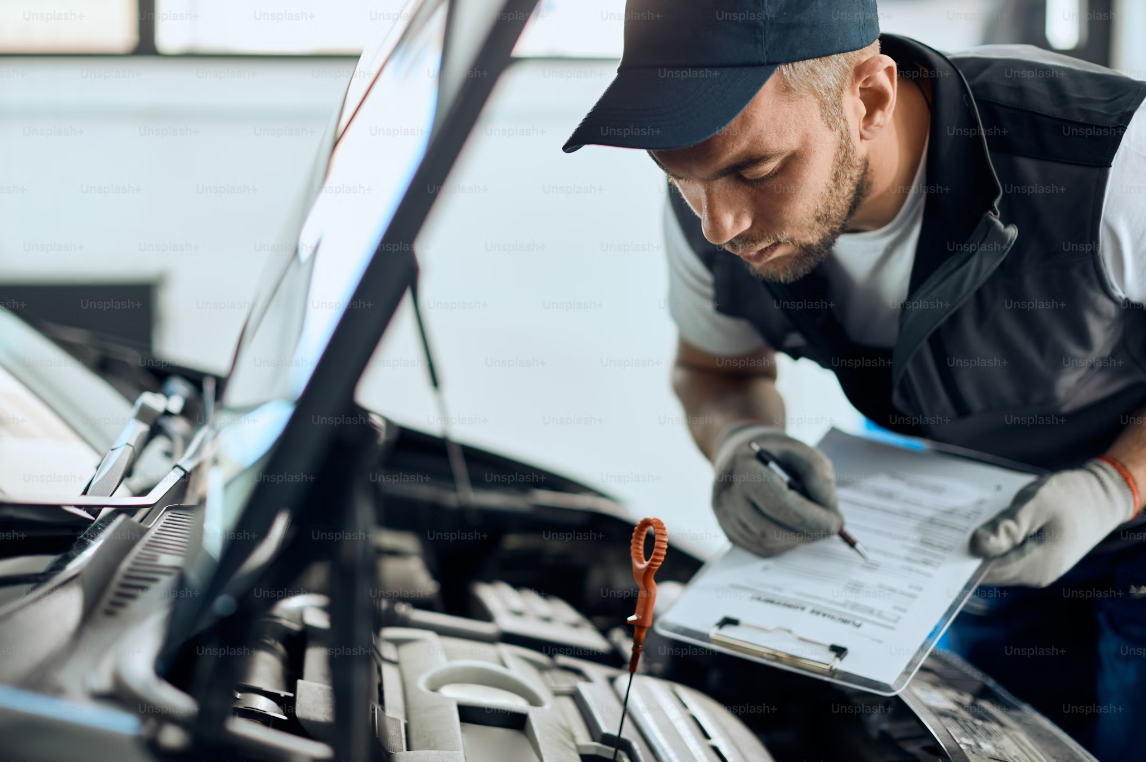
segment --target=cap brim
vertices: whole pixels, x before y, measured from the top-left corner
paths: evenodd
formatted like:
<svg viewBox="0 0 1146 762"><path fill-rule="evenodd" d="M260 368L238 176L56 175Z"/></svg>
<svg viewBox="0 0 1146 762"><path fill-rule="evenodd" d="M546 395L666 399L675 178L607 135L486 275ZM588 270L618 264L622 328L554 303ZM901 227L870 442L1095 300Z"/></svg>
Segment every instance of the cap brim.
<svg viewBox="0 0 1146 762"><path fill-rule="evenodd" d="M670 150L695 145L709 139L734 120L779 66L763 66L706 68L634 68L621 70L563 147L567 154L589 144L654 150Z"/></svg>

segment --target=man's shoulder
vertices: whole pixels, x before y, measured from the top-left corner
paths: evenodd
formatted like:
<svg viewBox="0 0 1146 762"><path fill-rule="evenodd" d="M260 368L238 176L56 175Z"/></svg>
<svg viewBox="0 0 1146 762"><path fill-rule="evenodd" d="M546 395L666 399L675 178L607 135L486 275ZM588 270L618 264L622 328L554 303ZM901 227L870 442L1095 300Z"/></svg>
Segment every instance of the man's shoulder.
<svg viewBox="0 0 1146 762"><path fill-rule="evenodd" d="M1120 76L1124 76L1109 68L1064 54L1027 44L985 44L957 51L952 51L945 54L962 69L965 62L976 60L1016 64L1038 64L1049 68L1060 67L1084 72Z"/></svg>
<svg viewBox="0 0 1146 762"><path fill-rule="evenodd" d="M989 148L993 154L1008 154L1079 165L1109 167L1131 118L1146 97L1146 83L1098 65L1028 45L987 45L947 55L966 81L977 106Z"/></svg>
<svg viewBox="0 0 1146 762"><path fill-rule="evenodd" d="M985 101L1014 110L1042 114L1083 124L1100 125L1124 124L1134 112L1146 93L1146 83L1100 65L1026 44L999 44L980 46L947 55L965 78L977 101Z"/></svg>

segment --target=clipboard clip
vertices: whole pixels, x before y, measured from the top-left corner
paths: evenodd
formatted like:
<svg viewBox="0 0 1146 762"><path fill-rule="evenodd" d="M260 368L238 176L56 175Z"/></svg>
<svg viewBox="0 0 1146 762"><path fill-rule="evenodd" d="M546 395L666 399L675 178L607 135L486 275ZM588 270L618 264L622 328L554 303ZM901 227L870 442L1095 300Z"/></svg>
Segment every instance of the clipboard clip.
<svg viewBox="0 0 1146 762"><path fill-rule="evenodd" d="M709 634L710 642L741 653L771 660L791 666L825 675L831 674L848 653L848 649L843 646L816 641L799 635L788 628L780 627L765 627L749 623L730 617L723 617L712 629ZM791 653L747 641L721 632L724 627L736 627L747 628L766 633L784 633L795 640L824 649L831 657L825 660Z"/></svg>

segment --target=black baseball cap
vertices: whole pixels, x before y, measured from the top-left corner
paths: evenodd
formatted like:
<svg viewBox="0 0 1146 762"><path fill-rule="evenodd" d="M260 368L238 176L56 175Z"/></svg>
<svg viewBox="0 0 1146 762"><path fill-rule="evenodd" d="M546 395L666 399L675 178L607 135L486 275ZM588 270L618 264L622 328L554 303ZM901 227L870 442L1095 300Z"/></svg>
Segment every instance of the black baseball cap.
<svg viewBox="0 0 1146 762"><path fill-rule="evenodd" d="M589 144L656 150L682 148L704 142L732 122L781 64L858 50L874 42L880 36L876 0L627 0L624 23L624 50L616 77L562 148L567 153Z"/></svg>

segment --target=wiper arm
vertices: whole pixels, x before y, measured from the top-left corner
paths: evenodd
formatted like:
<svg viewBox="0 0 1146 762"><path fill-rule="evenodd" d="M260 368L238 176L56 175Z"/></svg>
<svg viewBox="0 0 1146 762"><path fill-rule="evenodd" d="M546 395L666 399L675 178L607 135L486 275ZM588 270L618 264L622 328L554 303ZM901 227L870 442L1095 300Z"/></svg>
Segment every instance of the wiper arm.
<svg viewBox="0 0 1146 762"><path fill-rule="evenodd" d="M186 478L188 472L184 466L176 465L162 480L145 495L125 497L75 496L68 497L37 495L27 496L0 494L0 546L4 545L2 535L10 529L25 534L34 534L39 531L50 532L54 530L80 532L91 526L93 517L100 515L106 509L129 511L154 507L167 496L170 491Z"/></svg>
<svg viewBox="0 0 1146 762"><path fill-rule="evenodd" d="M151 436L152 425L168 408L168 398L161 394L145 391L140 394L132 408L132 416L102 460L94 475L82 494L86 496L99 497L110 497L119 486Z"/></svg>

